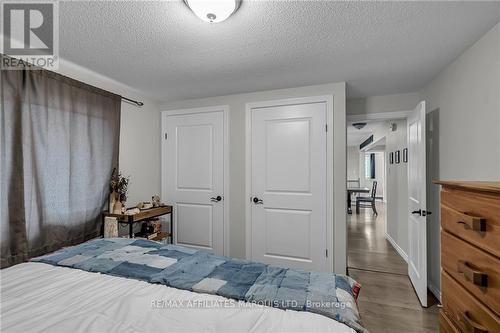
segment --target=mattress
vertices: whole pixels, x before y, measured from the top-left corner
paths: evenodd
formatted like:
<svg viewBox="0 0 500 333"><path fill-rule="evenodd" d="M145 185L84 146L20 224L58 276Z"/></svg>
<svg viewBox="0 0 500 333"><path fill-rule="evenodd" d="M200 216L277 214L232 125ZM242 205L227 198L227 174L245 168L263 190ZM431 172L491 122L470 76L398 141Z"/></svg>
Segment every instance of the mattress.
<svg viewBox="0 0 500 333"><path fill-rule="evenodd" d="M250 332L346 332L354 333L354 330L343 324L318 314L273 308L261 305L236 301L219 296L192 292L146 282L50 265L42 263L31 262L17 265L0 271L1 286L0 319L0 331L5 332Z"/></svg>

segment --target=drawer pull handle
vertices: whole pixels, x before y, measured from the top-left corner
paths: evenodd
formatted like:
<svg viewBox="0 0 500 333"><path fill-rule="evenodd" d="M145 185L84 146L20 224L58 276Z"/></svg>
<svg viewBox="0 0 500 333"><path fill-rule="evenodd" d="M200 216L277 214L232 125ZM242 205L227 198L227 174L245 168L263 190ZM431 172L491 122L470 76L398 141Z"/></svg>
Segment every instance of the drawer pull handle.
<svg viewBox="0 0 500 333"><path fill-rule="evenodd" d="M481 232L485 232L486 230L486 219L481 217L475 216L465 213L463 213L448 207L457 217L458 218L457 223L462 224L463 224L474 231Z"/></svg>
<svg viewBox="0 0 500 333"><path fill-rule="evenodd" d="M478 286L483 287L487 287L488 283L488 275L485 273L477 269L472 265L468 262L460 259L457 263L457 269L458 273L462 273L466 280Z"/></svg>
<svg viewBox="0 0 500 333"><path fill-rule="evenodd" d="M464 313L460 313L461 321L466 327L467 328L467 332L474 333L488 333L488 330L483 326L473 320L470 316L467 310Z"/></svg>

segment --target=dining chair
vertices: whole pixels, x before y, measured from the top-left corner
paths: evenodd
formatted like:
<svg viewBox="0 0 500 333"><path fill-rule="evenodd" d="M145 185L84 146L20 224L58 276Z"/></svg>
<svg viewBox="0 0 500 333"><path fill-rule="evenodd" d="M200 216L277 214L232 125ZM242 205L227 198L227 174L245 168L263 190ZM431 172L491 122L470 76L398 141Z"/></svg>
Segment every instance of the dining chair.
<svg viewBox="0 0 500 333"><path fill-rule="evenodd" d="M369 208L371 207L374 214L378 216L378 213L376 209L375 201L377 188L377 181L373 181L372 189L371 192L370 196L361 196L356 198L356 214L360 214L360 208Z"/></svg>

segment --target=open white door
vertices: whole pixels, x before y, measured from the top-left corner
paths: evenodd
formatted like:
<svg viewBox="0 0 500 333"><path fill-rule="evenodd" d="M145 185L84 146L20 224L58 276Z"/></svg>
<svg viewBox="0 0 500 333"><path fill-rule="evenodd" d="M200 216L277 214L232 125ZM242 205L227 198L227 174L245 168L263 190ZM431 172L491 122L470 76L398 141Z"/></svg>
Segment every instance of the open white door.
<svg viewBox="0 0 500 333"><path fill-rule="evenodd" d="M408 224L409 237L408 262L408 274L421 303L425 308L427 305L427 252L426 229L426 151L425 128L425 119L426 111L425 102L422 100L408 117L407 124L408 148L408 194L409 198L408 205L409 209Z"/></svg>

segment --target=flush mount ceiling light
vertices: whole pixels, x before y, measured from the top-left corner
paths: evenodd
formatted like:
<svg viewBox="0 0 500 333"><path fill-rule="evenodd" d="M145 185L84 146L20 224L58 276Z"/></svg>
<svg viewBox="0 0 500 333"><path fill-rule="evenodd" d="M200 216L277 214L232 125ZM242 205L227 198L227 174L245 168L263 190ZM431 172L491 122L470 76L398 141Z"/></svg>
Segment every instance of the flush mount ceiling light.
<svg viewBox="0 0 500 333"><path fill-rule="evenodd" d="M207 22L212 23L217 23L221 22L225 20L237 10L240 4L241 0L184 0L187 6L201 19Z"/></svg>
<svg viewBox="0 0 500 333"><path fill-rule="evenodd" d="M353 123L352 126L359 130L360 130L364 127L365 127L367 123L361 122L357 122L359 123Z"/></svg>

